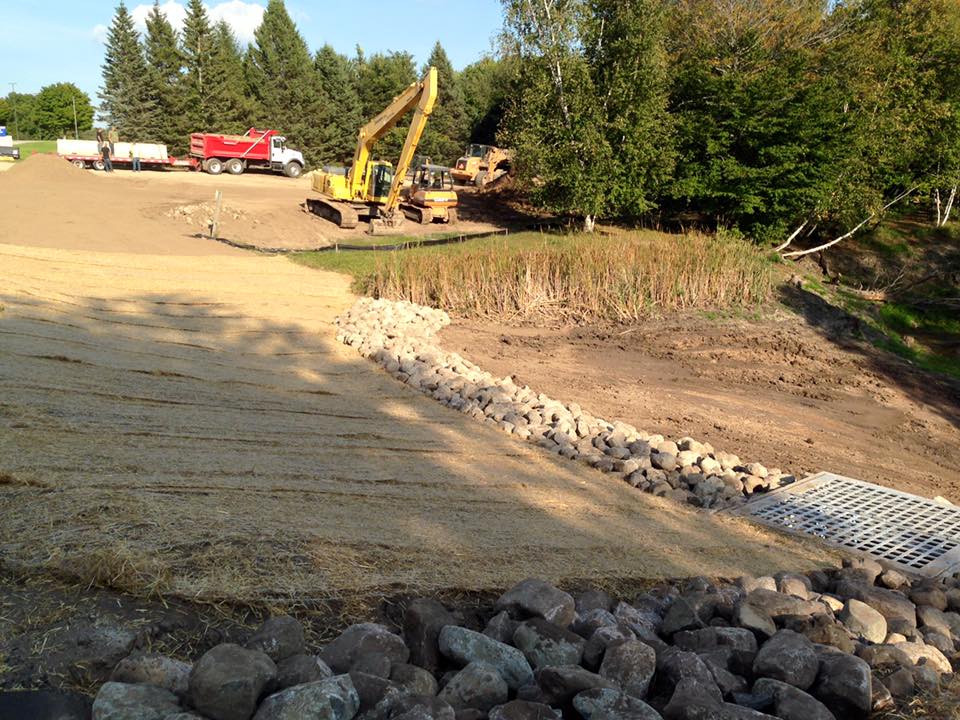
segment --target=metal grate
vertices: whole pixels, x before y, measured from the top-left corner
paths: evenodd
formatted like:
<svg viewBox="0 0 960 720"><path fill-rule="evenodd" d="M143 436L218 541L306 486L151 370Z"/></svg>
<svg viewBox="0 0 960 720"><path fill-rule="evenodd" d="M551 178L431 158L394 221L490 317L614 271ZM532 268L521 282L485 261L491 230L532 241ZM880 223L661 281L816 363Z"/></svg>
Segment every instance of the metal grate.
<svg viewBox="0 0 960 720"><path fill-rule="evenodd" d="M769 525L820 538L834 546L861 551L907 571L936 576L960 564L960 508L940 504L924 498L830 473L819 473L802 481L770 493L739 508L737 512Z"/></svg>

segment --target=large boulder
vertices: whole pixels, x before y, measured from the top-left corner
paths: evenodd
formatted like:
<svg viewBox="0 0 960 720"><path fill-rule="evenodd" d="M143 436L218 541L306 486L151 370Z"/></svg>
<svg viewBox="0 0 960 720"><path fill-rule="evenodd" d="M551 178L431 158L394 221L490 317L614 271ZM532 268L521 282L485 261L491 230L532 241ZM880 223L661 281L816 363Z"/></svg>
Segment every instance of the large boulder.
<svg viewBox="0 0 960 720"><path fill-rule="evenodd" d="M519 624L512 638L514 646L521 650L534 670L546 666L580 664L586 642L582 637L571 631L553 624L541 618L536 617Z"/></svg>
<svg viewBox="0 0 960 720"><path fill-rule="evenodd" d="M826 608L819 602L801 599L795 596L765 589L759 588L749 592L744 601L751 606L761 609L775 621L788 616L807 616L819 613L826 612Z"/></svg>
<svg viewBox="0 0 960 720"><path fill-rule="evenodd" d="M822 656L818 675L811 693L838 717L853 720L867 718L870 714L872 706L872 676L870 668L866 661L856 656L839 653L830 653Z"/></svg>
<svg viewBox="0 0 960 720"><path fill-rule="evenodd" d="M495 667L511 689L517 689L533 681L533 670L521 651L482 634L457 626L451 625L443 628L439 635L439 648L443 655L463 665L478 661L484 662Z"/></svg>
<svg viewBox="0 0 960 720"><path fill-rule="evenodd" d="M756 697L763 697L768 696L772 699L774 715L783 720L838 720L825 705L807 693L789 684L769 678L761 678L754 683L752 694Z"/></svg>
<svg viewBox="0 0 960 720"><path fill-rule="evenodd" d="M304 654L295 654L277 663L277 676L275 685L276 689L284 689L291 686L313 682L331 677L333 674L329 667L321 660L315 656Z"/></svg>
<svg viewBox="0 0 960 720"><path fill-rule="evenodd" d="M314 720L351 720L359 709L360 701L351 679L347 674L334 677L285 689L266 698L257 710L254 720L303 720L307 718Z"/></svg>
<svg viewBox="0 0 960 720"><path fill-rule="evenodd" d="M589 639L595 631L602 627L609 626L614 626L618 624L618 618L611 612L605 609L600 608L596 608L587 611L579 615L571 626L572 630L585 639Z"/></svg>
<svg viewBox="0 0 960 720"><path fill-rule="evenodd" d="M203 655L193 666L188 683L188 697L191 705L203 714L214 720L248 720L253 714L258 699L266 687L276 679L277 668L270 658L260 651L248 650L237 645L227 643L216 646Z"/></svg>
<svg viewBox="0 0 960 720"><path fill-rule="evenodd" d="M496 668L484 662L475 661L469 664L450 679L438 697L447 702L456 710L471 708L488 711L495 706L506 703L509 691L508 687Z"/></svg>
<svg viewBox="0 0 960 720"><path fill-rule="evenodd" d="M882 614L865 603L856 599L848 599L838 617L845 627L857 636L872 643L877 644L883 643L887 635L887 620Z"/></svg>
<svg viewBox="0 0 960 720"><path fill-rule="evenodd" d="M717 605L718 599L715 593L697 592L678 596L670 606L665 615L659 629L663 637L669 637L678 632L706 627L712 618Z"/></svg>
<svg viewBox="0 0 960 720"><path fill-rule="evenodd" d="M436 695L438 691L438 686L433 674L424 669L411 664L401 664L391 666L390 680L410 694L417 695Z"/></svg>
<svg viewBox="0 0 960 720"><path fill-rule="evenodd" d="M180 697L186 696L191 665L185 662L156 653L135 653L119 662L111 674L110 680L121 683L144 684L166 689Z"/></svg>
<svg viewBox="0 0 960 720"><path fill-rule="evenodd" d="M723 720L722 696L720 691L713 682L707 683L703 682L697 678L688 677L682 679L675 689L668 703L662 713L665 720Z"/></svg>
<svg viewBox="0 0 960 720"><path fill-rule="evenodd" d="M456 714L453 708L445 701L437 697L411 695L396 698L389 704L388 713L390 720L456 720Z"/></svg>
<svg viewBox="0 0 960 720"><path fill-rule="evenodd" d="M763 609L748 602L737 603L734 613L734 623L741 628L749 630L760 640L765 640L773 636L777 631L776 624L770 615Z"/></svg>
<svg viewBox="0 0 960 720"><path fill-rule="evenodd" d="M768 677L788 683L806 691L815 681L819 667L819 660L813 644L802 635L786 629L780 631L764 644L757 653L753 667L754 674L759 677Z"/></svg>
<svg viewBox="0 0 960 720"><path fill-rule="evenodd" d="M438 640L441 629L448 625L457 625L457 618L438 601L431 599L416 599L406 608L403 618L403 634L410 653L409 658L411 663L435 673L441 662Z"/></svg>
<svg viewBox="0 0 960 720"><path fill-rule="evenodd" d="M938 650L932 646L913 642L897 643L894 647L904 653L914 665L920 664L922 662L934 670L939 673L950 673L952 670L949 660Z"/></svg>
<svg viewBox="0 0 960 720"><path fill-rule="evenodd" d="M572 596L541 580L531 578L521 582L502 595L496 603L496 610L506 610L528 617L533 616L540 617L561 627L567 628L576 617L576 604Z"/></svg>
<svg viewBox="0 0 960 720"><path fill-rule="evenodd" d="M268 618L248 640L245 644L246 649L262 651L276 663L294 655L305 653L306 648L303 630L299 622L291 616L282 615Z"/></svg>
<svg viewBox="0 0 960 720"><path fill-rule="evenodd" d="M169 715L177 713L182 710L177 696L168 690L148 685L129 684L110 681L101 686L94 701L92 709L92 720L163 720Z"/></svg>
<svg viewBox="0 0 960 720"><path fill-rule="evenodd" d="M847 599L852 598L862 601L885 617L889 625L895 620L901 620L913 629L917 627L916 607L909 599L900 592L879 587L853 585L846 590Z"/></svg>
<svg viewBox="0 0 960 720"><path fill-rule="evenodd" d="M653 648L638 640L632 640L609 648L605 654L598 675L616 682L627 694L640 699L646 698L656 667L656 654Z"/></svg>
<svg viewBox="0 0 960 720"><path fill-rule="evenodd" d="M704 652L721 647L728 647L750 653L756 653L758 649L756 637L752 632L745 628L727 627L710 627L698 630L681 632L675 635L673 639L674 643L678 648L695 652Z"/></svg>
<svg viewBox="0 0 960 720"><path fill-rule="evenodd" d="M364 655L379 654L386 656L391 662L404 663L410 658L410 652L402 638L392 632L384 626L376 623L363 623L350 626L327 646L320 654L321 659L336 673L347 673L356 661Z"/></svg>
<svg viewBox="0 0 960 720"><path fill-rule="evenodd" d="M585 645L583 653L583 665L590 669L596 670L602 661L604 655L609 648L637 638L635 634L625 623L618 623L617 625L601 627L595 631Z"/></svg>
<svg viewBox="0 0 960 720"><path fill-rule="evenodd" d="M514 700L495 707L488 713L488 720L562 720L559 712L545 704L521 700Z"/></svg>

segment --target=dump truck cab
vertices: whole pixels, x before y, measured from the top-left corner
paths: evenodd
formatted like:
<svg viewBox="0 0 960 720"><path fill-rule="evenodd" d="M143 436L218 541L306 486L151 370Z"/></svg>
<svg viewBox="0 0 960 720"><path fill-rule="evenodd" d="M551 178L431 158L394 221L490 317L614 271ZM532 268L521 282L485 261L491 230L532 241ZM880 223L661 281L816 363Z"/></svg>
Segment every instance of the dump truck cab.
<svg viewBox="0 0 960 720"><path fill-rule="evenodd" d="M276 135L270 138L270 162L272 169L284 172L291 176L290 168L296 166L295 172L292 176L296 177L305 165L305 163L302 152L287 147L285 137Z"/></svg>

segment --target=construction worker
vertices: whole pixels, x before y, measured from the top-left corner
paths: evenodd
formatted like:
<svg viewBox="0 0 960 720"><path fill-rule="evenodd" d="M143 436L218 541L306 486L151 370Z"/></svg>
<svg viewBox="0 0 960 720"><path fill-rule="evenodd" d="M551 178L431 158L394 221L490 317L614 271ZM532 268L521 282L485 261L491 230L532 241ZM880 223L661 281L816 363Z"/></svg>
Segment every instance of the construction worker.
<svg viewBox="0 0 960 720"><path fill-rule="evenodd" d="M139 151L138 147L136 143L132 143L130 149L130 155L132 167L132 171L137 172L141 171L141 165L139 155Z"/></svg>
<svg viewBox="0 0 960 720"><path fill-rule="evenodd" d="M99 149L102 158L104 171L109 172L113 172L112 164L110 143L103 136L102 131L98 130L97 134Z"/></svg>
<svg viewBox="0 0 960 720"><path fill-rule="evenodd" d="M111 126L108 135L110 155L115 155L115 145L119 140L119 136L117 131L115 127Z"/></svg>

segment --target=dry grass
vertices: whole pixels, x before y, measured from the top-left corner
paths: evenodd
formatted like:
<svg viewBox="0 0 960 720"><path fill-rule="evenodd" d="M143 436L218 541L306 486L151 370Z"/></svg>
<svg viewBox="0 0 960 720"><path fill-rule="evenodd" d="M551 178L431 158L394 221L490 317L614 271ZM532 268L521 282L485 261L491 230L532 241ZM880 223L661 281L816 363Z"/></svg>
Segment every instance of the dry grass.
<svg viewBox="0 0 960 720"><path fill-rule="evenodd" d="M960 720L960 674L953 674L950 678L942 683L939 691L926 691L919 693L913 698L895 710L880 715L878 720L915 720L921 718L928 720Z"/></svg>
<svg viewBox="0 0 960 720"><path fill-rule="evenodd" d="M507 318L545 318L615 322L629 322L664 311L699 309L724 309L754 306L769 298L775 281L773 265L746 243L733 238L696 234L674 235L652 232L628 232L612 235L520 236L463 247L454 252L422 252L395 253L379 260L374 271L359 281L363 290L373 295L401 299L442 308L463 316Z"/></svg>

